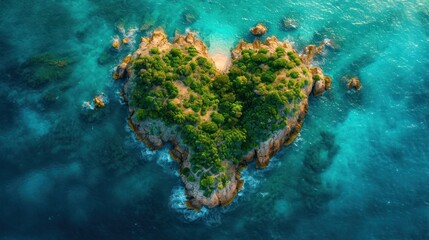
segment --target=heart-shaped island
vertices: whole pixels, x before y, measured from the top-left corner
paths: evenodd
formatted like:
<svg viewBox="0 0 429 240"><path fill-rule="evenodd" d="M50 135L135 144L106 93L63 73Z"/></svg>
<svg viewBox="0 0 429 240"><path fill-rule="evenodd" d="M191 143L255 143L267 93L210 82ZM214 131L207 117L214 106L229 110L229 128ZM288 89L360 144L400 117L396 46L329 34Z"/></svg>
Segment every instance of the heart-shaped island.
<svg viewBox="0 0 429 240"><path fill-rule="evenodd" d="M216 68L213 60L208 54L206 45L191 32L186 35L177 35L173 43L169 42L166 34L161 30L155 30L150 37L143 37L138 49L131 55L127 56L117 68L113 77L126 80L122 94L130 109L129 125L140 140L153 150L161 148L166 142L171 144L170 154L180 165L180 176L184 183L188 199L186 203L188 207L197 210L204 206L212 207L229 205L243 185L240 175L242 169L251 161L256 159L256 166L261 169L267 166L270 158L284 146L290 144L299 132L308 108L308 98L310 94L319 95L329 88L331 79L323 74L320 68L310 66L310 59L322 49L310 44L300 57L289 43L280 41L275 37L270 37L263 43L256 39L253 43L240 42L236 48L232 50L232 62L229 70L223 71Z"/></svg>

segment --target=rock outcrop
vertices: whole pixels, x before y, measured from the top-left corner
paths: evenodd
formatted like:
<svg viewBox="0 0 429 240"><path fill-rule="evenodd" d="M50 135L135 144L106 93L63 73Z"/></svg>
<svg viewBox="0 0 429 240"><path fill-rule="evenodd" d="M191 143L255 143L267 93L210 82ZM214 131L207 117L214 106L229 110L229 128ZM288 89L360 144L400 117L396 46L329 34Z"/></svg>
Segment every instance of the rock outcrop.
<svg viewBox="0 0 429 240"><path fill-rule="evenodd" d="M250 29L250 31L253 35L258 36L260 36L266 33L267 31L267 30L266 26L260 23L258 24L254 27Z"/></svg>
<svg viewBox="0 0 429 240"><path fill-rule="evenodd" d="M310 68L314 82L313 91L313 95L315 96L319 96L325 92L325 90L327 90L330 88L331 84L332 81L330 77L324 75L322 70L320 68L316 67L314 67Z"/></svg>
<svg viewBox="0 0 429 240"><path fill-rule="evenodd" d="M357 91L360 90L361 86L361 83L359 79L355 77L354 77L350 79L347 85L348 89L353 89Z"/></svg>
<svg viewBox="0 0 429 240"><path fill-rule="evenodd" d="M115 37L112 41L112 47L116 49L119 49L120 47L121 46L119 37Z"/></svg>
<svg viewBox="0 0 429 240"><path fill-rule="evenodd" d="M127 55L122 61L116 68L116 69L113 75L113 79L124 79L131 75L132 68L131 70L132 62L131 64L132 57L131 55Z"/></svg>
<svg viewBox="0 0 429 240"><path fill-rule="evenodd" d="M104 94L101 94L93 98L94 105L96 108L100 108L105 106L104 98Z"/></svg>
<svg viewBox="0 0 429 240"><path fill-rule="evenodd" d="M240 163L233 165L228 165L227 169L228 175L228 183L220 189L216 189L213 193L208 196L201 191L199 181L190 181L185 175L181 173L181 178L185 186L185 190L188 198L186 205L190 208L197 210L204 206L210 207L225 206L229 204L234 198L243 185L243 180L241 180L241 170L249 162L255 159L257 168L263 168L267 166L271 157L279 151L283 146L291 143L297 136L302 126L303 121L308 109L308 97L313 90L313 86L318 89L315 95L319 95L319 90L323 89L323 91L329 87L331 81L329 77L325 76L320 68L313 68L302 60L303 64L302 68L308 68L308 82L306 87L302 88L302 92L306 97L299 102L295 113L286 119L288 123L286 127L275 132L267 139L244 155ZM135 133L138 139L146 143L147 146L153 150L161 148L167 142L171 144L170 154L180 165L180 173L184 169L189 169L191 165L190 160L193 152L185 145L176 126L167 126L162 121L152 119L141 121L137 119L134 108L129 106L130 113L128 122L130 127ZM155 30L151 36L142 38L138 49L134 54L127 56L117 68L114 74L114 79L132 79L134 73L131 70L131 62L138 57L149 54L150 49L157 48L160 52L164 52L168 51L174 47L183 49L189 46L194 46L200 55L212 61L208 53L206 45L191 32L186 35L177 34L173 43L169 42L164 32L160 30ZM263 43L256 39L253 43L248 43L241 41L232 52L232 60L241 57L241 52L246 49L250 49L257 50L261 48L267 49L271 53L275 52L278 47L283 47L286 52L296 53L291 44L287 42L280 41L275 37L269 37ZM126 103L131 92L132 84L130 81L125 84L122 95ZM266 32L266 28L257 31L257 33ZM301 71L300 75L305 73Z"/></svg>

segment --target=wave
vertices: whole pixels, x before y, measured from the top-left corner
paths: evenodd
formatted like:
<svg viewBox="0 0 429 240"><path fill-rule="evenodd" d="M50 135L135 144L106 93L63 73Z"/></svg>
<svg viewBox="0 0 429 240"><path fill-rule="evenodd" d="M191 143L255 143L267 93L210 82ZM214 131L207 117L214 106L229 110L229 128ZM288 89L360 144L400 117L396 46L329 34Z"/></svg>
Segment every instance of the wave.
<svg viewBox="0 0 429 240"><path fill-rule="evenodd" d="M188 209L185 204L186 198L184 187L180 186L181 187L177 187L173 188L170 198L169 206L174 210L179 213L183 216L183 221L186 222L193 222L201 219L208 215L209 213L208 209L204 207L198 212Z"/></svg>

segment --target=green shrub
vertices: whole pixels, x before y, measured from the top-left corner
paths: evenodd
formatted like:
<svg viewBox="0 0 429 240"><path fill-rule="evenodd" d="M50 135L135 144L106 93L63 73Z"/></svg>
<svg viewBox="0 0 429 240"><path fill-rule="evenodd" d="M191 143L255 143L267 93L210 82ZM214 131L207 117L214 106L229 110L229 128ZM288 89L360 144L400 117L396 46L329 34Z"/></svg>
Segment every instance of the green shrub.
<svg viewBox="0 0 429 240"><path fill-rule="evenodd" d="M207 71L208 70L212 68L212 64L205 58L200 56L197 58L197 62L200 67Z"/></svg>
<svg viewBox="0 0 429 240"><path fill-rule="evenodd" d="M160 54L160 52L158 48L151 48L150 51L151 54L156 55Z"/></svg>
<svg viewBox="0 0 429 240"><path fill-rule="evenodd" d="M314 76L313 74L313 79L314 81L318 81L322 79L321 78L320 75L316 74Z"/></svg>
<svg viewBox="0 0 429 240"><path fill-rule="evenodd" d="M277 47L275 50L275 51L279 57L285 56L286 54L285 49L282 47Z"/></svg>
<svg viewBox="0 0 429 240"><path fill-rule="evenodd" d="M306 67L302 67L302 71L305 76L309 75L308 74L308 69Z"/></svg>
<svg viewBox="0 0 429 240"><path fill-rule="evenodd" d="M193 124L191 125L198 124L200 122L200 118L198 114L194 113L192 114L188 114L186 115L186 119L185 121L189 124Z"/></svg>
<svg viewBox="0 0 429 240"><path fill-rule="evenodd" d="M187 48L187 50L190 56L194 57L194 56L198 55L198 51L197 50L194 46L191 46Z"/></svg>
<svg viewBox="0 0 429 240"><path fill-rule="evenodd" d="M189 175L188 179L187 177L188 181L193 182L195 182L196 179L195 178L192 174L190 177Z"/></svg>
<svg viewBox="0 0 429 240"><path fill-rule="evenodd" d="M211 134L215 133L218 129L218 127L215 122L210 121L206 121L201 124L202 130L210 134Z"/></svg>
<svg viewBox="0 0 429 240"><path fill-rule="evenodd" d="M148 118L148 114L146 110L140 108L140 110L139 108L136 112L136 116L137 120L142 121Z"/></svg>
<svg viewBox="0 0 429 240"><path fill-rule="evenodd" d="M272 63L272 67L276 69L281 69L286 67L288 62L287 60L282 58L279 58L275 60Z"/></svg>
<svg viewBox="0 0 429 240"><path fill-rule="evenodd" d="M256 53L258 54L253 55L251 58L252 61L258 64L265 63L269 60L269 56L266 54L260 53Z"/></svg>
<svg viewBox="0 0 429 240"><path fill-rule="evenodd" d="M172 48L170 51L171 56L175 57L179 57L183 55L182 51L178 48Z"/></svg>
<svg viewBox="0 0 429 240"><path fill-rule="evenodd" d="M270 71L268 71L264 72L261 76L261 80L266 83L272 83L274 82L276 78L276 74L274 74L274 73Z"/></svg>
<svg viewBox="0 0 429 240"><path fill-rule="evenodd" d="M214 184L215 180L213 176L208 176L200 180L200 184L203 188L207 188Z"/></svg>
<svg viewBox="0 0 429 240"><path fill-rule="evenodd" d="M176 71L177 74L181 76L189 76L191 74L192 70L192 68L190 66L186 65L182 66L179 66Z"/></svg>
<svg viewBox="0 0 429 240"><path fill-rule="evenodd" d="M295 70L290 72L290 77L294 78L295 79L299 77L299 72Z"/></svg>
<svg viewBox="0 0 429 240"><path fill-rule="evenodd" d="M184 167L186 168L181 169L181 174L182 174L187 177L188 177L191 171L190 170L188 167Z"/></svg>
<svg viewBox="0 0 429 240"><path fill-rule="evenodd" d="M258 53L265 54L269 53L268 52L268 50L264 48L260 48L262 49L259 49Z"/></svg>
<svg viewBox="0 0 429 240"><path fill-rule="evenodd" d="M176 97L177 97L179 92L177 87L171 82L166 82L164 85L165 89L166 88L168 95L169 98L172 99Z"/></svg>
<svg viewBox="0 0 429 240"><path fill-rule="evenodd" d="M219 113L215 112L214 111L211 115L211 120L215 123L219 125L222 125L224 123L225 119L223 115Z"/></svg>
<svg viewBox="0 0 429 240"><path fill-rule="evenodd" d="M297 67L296 66L295 62L291 61L287 62L286 66L287 70L288 68L289 70L295 68L293 67Z"/></svg>

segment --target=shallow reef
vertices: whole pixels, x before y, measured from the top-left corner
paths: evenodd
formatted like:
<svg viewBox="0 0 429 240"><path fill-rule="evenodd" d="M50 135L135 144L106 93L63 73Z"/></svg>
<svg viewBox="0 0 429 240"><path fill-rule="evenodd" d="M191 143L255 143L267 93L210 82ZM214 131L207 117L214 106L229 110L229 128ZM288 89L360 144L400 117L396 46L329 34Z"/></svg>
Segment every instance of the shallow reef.
<svg viewBox="0 0 429 240"><path fill-rule="evenodd" d="M60 55L52 53L43 53L32 56L28 59L17 68L16 72L24 85L34 88L40 88L45 86L51 82L57 82L65 80L69 76L72 71L72 66L74 62L70 57Z"/></svg>

